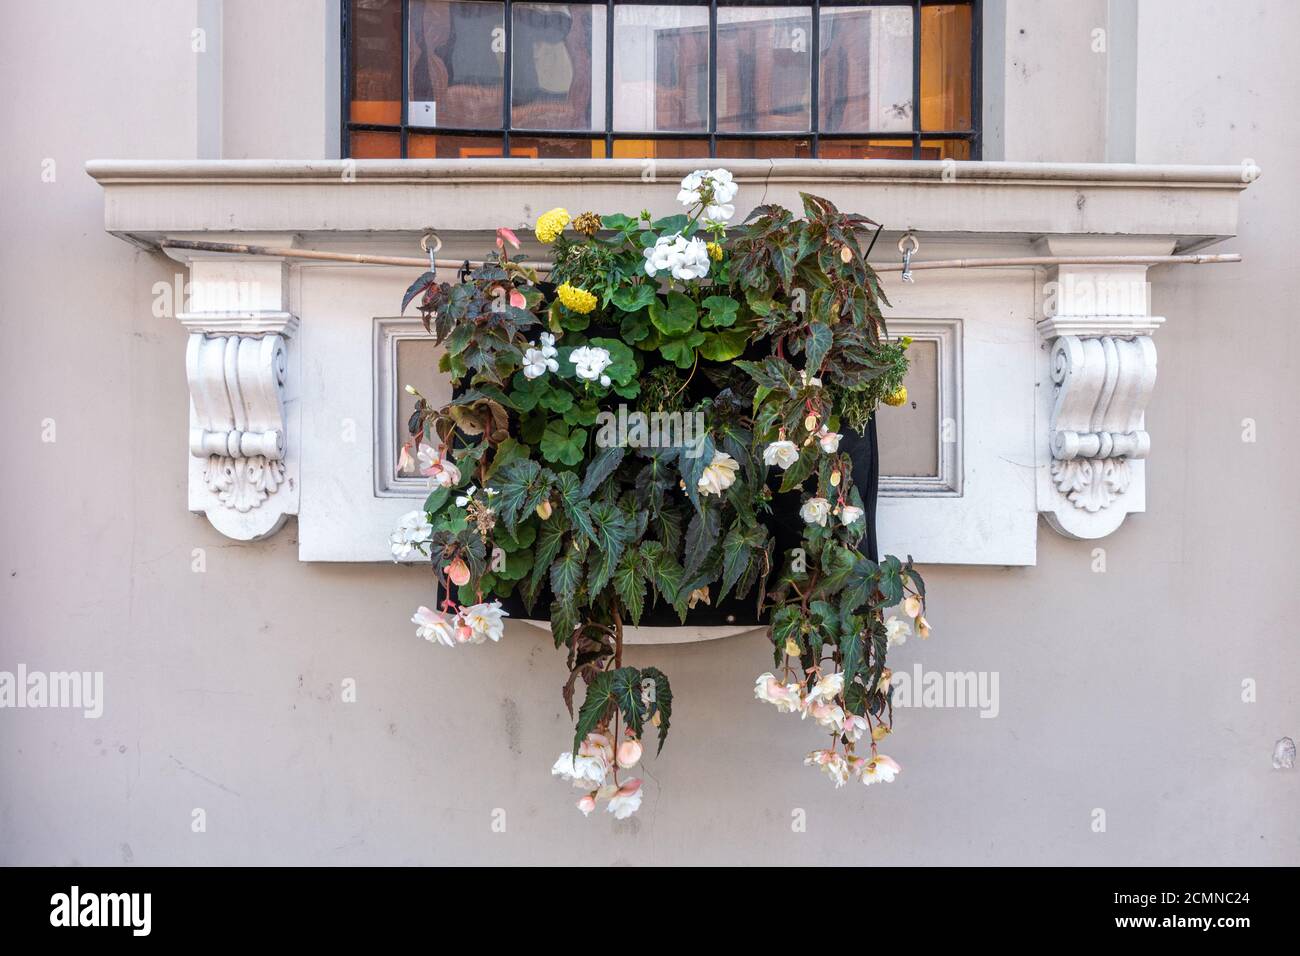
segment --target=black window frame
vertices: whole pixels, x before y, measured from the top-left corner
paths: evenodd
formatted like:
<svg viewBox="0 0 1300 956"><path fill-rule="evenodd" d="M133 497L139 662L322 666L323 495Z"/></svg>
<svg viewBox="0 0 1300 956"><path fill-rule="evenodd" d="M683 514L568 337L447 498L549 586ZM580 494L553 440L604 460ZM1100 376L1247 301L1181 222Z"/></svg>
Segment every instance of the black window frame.
<svg viewBox="0 0 1300 956"><path fill-rule="evenodd" d="M943 141L968 142L970 160L981 159L982 65L982 0L722 0L669 0L673 6L701 6L709 8L709 130L688 132L615 130L613 123L613 91L614 6L619 5L659 5L662 0L572 0L585 6L605 6L605 114L603 127L584 130L558 130L511 127L512 50L514 35L512 4L528 0L488 0L503 4L505 39L501 128L427 127L409 123L409 24L410 0L401 0L401 112L400 125L361 123L351 121L351 49L350 0L341 0L341 156L349 158L351 132L398 133L401 158L408 158L408 134L489 137L499 137L504 157L510 157L510 137L537 139L605 140L605 159L613 158L615 140L665 141L688 140L708 143L708 158L716 158L719 141L806 140L813 158L819 158L822 141L847 140L911 141L912 159L921 159L922 142ZM808 6L811 10L810 65L810 130L793 132L718 133L716 112L718 12L719 7L766 7ZM820 131L820 11L837 7L909 7L913 15L913 33L911 130ZM971 130L921 130L921 8L928 6L968 6L971 10Z"/></svg>

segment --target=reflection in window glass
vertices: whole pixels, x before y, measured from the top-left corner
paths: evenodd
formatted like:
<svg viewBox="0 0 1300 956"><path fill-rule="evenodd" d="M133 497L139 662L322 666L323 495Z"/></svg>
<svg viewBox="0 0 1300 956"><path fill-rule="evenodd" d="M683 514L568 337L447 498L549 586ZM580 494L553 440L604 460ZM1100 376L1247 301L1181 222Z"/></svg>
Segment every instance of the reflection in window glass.
<svg viewBox="0 0 1300 956"><path fill-rule="evenodd" d="M812 158L811 140L807 138L797 139L717 140L716 153L718 158L737 159Z"/></svg>
<svg viewBox="0 0 1300 956"><path fill-rule="evenodd" d="M921 129L946 131L971 129L972 100L971 95L972 70L971 61L971 8L966 5L947 4L923 7L921 17Z"/></svg>
<svg viewBox="0 0 1300 956"><path fill-rule="evenodd" d="M574 130L604 128L605 8L581 4L514 3L513 8L512 86L511 105L513 127L525 129Z"/></svg>
<svg viewBox="0 0 1300 956"><path fill-rule="evenodd" d="M707 139L669 139L663 140L641 139L620 139L613 142L613 158L628 159L672 158L701 158L709 156L709 143Z"/></svg>
<svg viewBox="0 0 1300 956"><path fill-rule="evenodd" d="M614 128L621 131L707 131L708 117L709 58L708 7L621 5L615 7L614 61Z"/></svg>
<svg viewBox="0 0 1300 956"><path fill-rule="evenodd" d="M395 125L400 124L401 3L397 0L358 0L353 4L349 53L352 65L349 117L355 123Z"/></svg>
<svg viewBox="0 0 1300 956"><path fill-rule="evenodd" d="M910 131L912 127L912 85L913 29L911 9L900 7L839 7L822 9L820 28L819 128L826 132L883 131Z"/></svg>
<svg viewBox="0 0 1300 956"><path fill-rule="evenodd" d="M811 72L811 9L806 7L727 7L718 9L717 46L717 130L721 132L797 132L810 130Z"/></svg>
<svg viewBox="0 0 1300 956"><path fill-rule="evenodd" d="M408 122L415 127L477 128L501 128L504 66L504 4L463 0L410 0Z"/></svg>

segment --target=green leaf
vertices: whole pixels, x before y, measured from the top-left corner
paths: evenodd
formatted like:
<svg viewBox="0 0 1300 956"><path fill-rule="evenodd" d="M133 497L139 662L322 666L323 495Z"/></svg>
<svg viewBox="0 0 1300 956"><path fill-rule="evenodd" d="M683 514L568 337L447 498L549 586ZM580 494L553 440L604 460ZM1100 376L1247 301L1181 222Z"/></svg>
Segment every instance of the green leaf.
<svg viewBox="0 0 1300 956"><path fill-rule="evenodd" d="M730 297L720 296L709 296L703 300L702 304L708 312L700 321L701 327L728 327L733 326L738 316L739 303Z"/></svg>
<svg viewBox="0 0 1300 956"><path fill-rule="evenodd" d="M816 375L833 341L833 335L831 329L821 322L815 321L809 326L809 333L805 343L806 360L805 367L810 376Z"/></svg>
<svg viewBox="0 0 1300 956"><path fill-rule="evenodd" d="M819 445L814 442L801 449L799 457L784 473L780 487L780 492L787 492L799 487L812 473L818 462L818 455Z"/></svg>
<svg viewBox="0 0 1300 956"><path fill-rule="evenodd" d="M551 628L554 643L557 648L567 643L572 636L579 623L578 616L578 609L576 603L557 600L551 604L550 617Z"/></svg>
<svg viewBox="0 0 1300 956"><path fill-rule="evenodd" d="M576 549L570 548L551 565L550 576L552 592L557 600L572 603L582 574L582 562Z"/></svg>
<svg viewBox="0 0 1300 956"><path fill-rule="evenodd" d="M595 675L588 685L584 701L580 709L576 725L572 752L576 753L583 740L601 721L613 699L613 672L603 671Z"/></svg>
<svg viewBox="0 0 1300 956"><path fill-rule="evenodd" d="M633 667L622 667L612 672L611 695L623 717L628 728L639 738L641 734L644 715L643 706L641 700L640 671Z"/></svg>
<svg viewBox="0 0 1300 956"><path fill-rule="evenodd" d="M539 531L530 581L530 586L536 589L562 547L566 530L554 516L550 520L543 522Z"/></svg>
<svg viewBox="0 0 1300 956"><path fill-rule="evenodd" d="M418 295L436 284L436 274L432 271L426 271L409 286L403 296L401 312L404 313L405 309L414 298Z"/></svg>
<svg viewBox="0 0 1300 956"><path fill-rule="evenodd" d="M625 342L640 343L650 335L652 328L647 309L642 309L632 313L624 315L620 323L620 335Z"/></svg>
<svg viewBox="0 0 1300 956"><path fill-rule="evenodd" d="M748 543L744 530L737 520L732 526L723 542L723 576L717 600L720 604L727 593L746 570L752 558L754 549Z"/></svg>
<svg viewBox="0 0 1300 956"><path fill-rule="evenodd" d="M638 285L621 285L614 293L611 300L616 307L624 312L633 313L648 306L657 299L657 292L654 283L643 283Z"/></svg>
<svg viewBox="0 0 1300 956"><path fill-rule="evenodd" d="M855 631L849 634L842 635L840 639L841 668L845 676L846 684L852 681L863 669L866 663L864 643L862 636L859 632Z"/></svg>
<svg viewBox="0 0 1300 956"><path fill-rule="evenodd" d="M729 361L743 354L749 341L749 331L742 329L729 329L722 332L706 333L703 341L699 346L699 352L703 357L712 361L723 362Z"/></svg>
<svg viewBox="0 0 1300 956"><path fill-rule="evenodd" d="M558 462L568 465L577 465L583 459L587 432L581 428L574 428L571 432L568 425L561 420L554 420L547 425L540 442L540 449L544 458L551 462Z"/></svg>
<svg viewBox="0 0 1300 956"><path fill-rule="evenodd" d="M687 369L691 368L695 361L695 349L705 341L705 333L696 331L682 337L668 338L662 340L659 346L660 353L666 360L674 363L678 368Z"/></svg>
<svg viewBox="0 0 1300 956"><path fill-rule="evenodd" d="M652 683L649 704L644 716L646 722L652 723L657 713L659 717L658 730L658 746L656 754L661 752L669 730L673 698L671 687L667 678L660 670L654 667L641 668L640 677L643 685L648 681Z"/></svg>
<svg viewBox="0 0 1300 956"><path fill-rule="evenodd" d="M589 536L594 545L589 590L592 597L598 594L612 577L616 565L630 536L627 519L617 506L608 502L598 501L590 506L592 530Z"/></svg>
<svg viewBox="0 0 1300 956"><path fill-rule="evenodd" d="M426 514L435 514L442 510L451 496L451 489L439 487L433 490L427 497L424 504L423 509Z"/></svg>
<svg viewBox="0 0 1300 956"><path fill-rule="evenodd" d="M654 326L667 336L681 336L695 329L698 315L698 309L694 301L680 292L671 291L667 294L666 302L657 298L649 304L649 315Z"/></svg>
<svg viewBox="0 0 1300 956"><path fill-rule="evenodd" d="M638 547L634 545L626 549L614 573L614 584L615 590L627 611L633 625L638 624L644 608L645 596L648 581Z"/></svg>
<svg viewBox="0 0 1300 956"><path fill-rule="evenodd" d="M512 530L518 520L535 507L548 490L549 482L537 462L525 459L513 463L502 470L501 479L495 487L499 493L496 505L496 512L508 530Z"/></svg>
<svg viewBox="0 0 1300 956"><path fill-rule="evenodd" d="M601 449L588 466L579 491L580 495L585 498L590 498L598 486L614 472L626 454L626 448L621 446L610 446Z"/></svg>
<svg viewBox="0 0 1300 956"><path fill-rule="evenodd" d="M720 535L720 509L706 502L692 517L688 525L686 537L684 559L684 573L687 578L693 577L705 563L709 555L717 545Z"/></svg>

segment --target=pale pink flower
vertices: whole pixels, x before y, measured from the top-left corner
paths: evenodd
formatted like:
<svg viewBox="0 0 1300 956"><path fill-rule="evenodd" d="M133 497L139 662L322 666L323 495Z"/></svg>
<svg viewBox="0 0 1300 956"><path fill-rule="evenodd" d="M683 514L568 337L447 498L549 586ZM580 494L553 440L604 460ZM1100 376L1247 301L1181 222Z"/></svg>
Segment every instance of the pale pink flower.
<svg viewBox="0 0 1300 956"><path fill-rule="evenodd" d="M834 781L836 788L843 786L847 782L849 773L848 763L843 755L836 751L823 749L810 752L805 759L804 765L817 766Z"/></svg>

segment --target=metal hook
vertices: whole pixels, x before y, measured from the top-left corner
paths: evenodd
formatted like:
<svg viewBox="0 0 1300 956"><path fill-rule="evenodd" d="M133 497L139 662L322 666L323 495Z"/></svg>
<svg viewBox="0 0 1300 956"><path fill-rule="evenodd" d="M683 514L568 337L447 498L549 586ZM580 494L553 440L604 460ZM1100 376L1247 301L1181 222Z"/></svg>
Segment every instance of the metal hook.
<svg viewBox="0 0 1300 956"><path fill-rule="evenodd" d="M471 273L471 267L469 259L465 259L459 273L459 281L463 284L469 280Z"/></svg>
<svg viewBox="0 0 1300 956"><path fill-rule="evenodd" d="M435 257L437 252L442 248L442 241L436 233L429 229L421 238L419 243L421 250L427 253L429 257L429 270L436 275L437 270ZM431 249L429 244L431 238L435 244Z"/></svg>
<svg viewBox="0 0 1300 956"><path fill-rule="evenodd" d="M902 281L910 283L914 281L910 266L912 257L919 249L919 241L916 236L909 232L899 239L898 248L903 256L903 270L901 274Z"/></svg>

